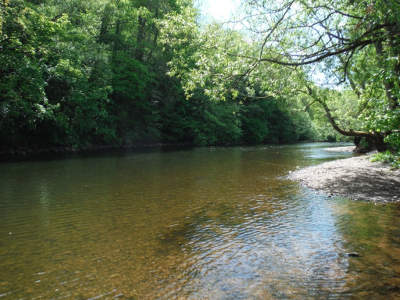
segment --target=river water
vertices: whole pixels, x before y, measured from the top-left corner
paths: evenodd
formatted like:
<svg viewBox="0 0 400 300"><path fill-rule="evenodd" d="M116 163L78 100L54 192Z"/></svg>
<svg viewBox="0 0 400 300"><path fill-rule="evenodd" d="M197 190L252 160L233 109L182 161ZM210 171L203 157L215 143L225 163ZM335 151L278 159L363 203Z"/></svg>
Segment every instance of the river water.
<svg viewBox="0 0 400 300"><path fill-rule="evenodd" d="M256 299L393 299L400 297L400 208L397 204L383 206L329 197L313 192L283 177L294 169L352 155L348 153L325 151L330 144L318 143L283 146L204 148L112 154L93 157L76 157L59 160L6 163L0 164L0 299ZM359 258L348 255L357 251Z"/></svg>

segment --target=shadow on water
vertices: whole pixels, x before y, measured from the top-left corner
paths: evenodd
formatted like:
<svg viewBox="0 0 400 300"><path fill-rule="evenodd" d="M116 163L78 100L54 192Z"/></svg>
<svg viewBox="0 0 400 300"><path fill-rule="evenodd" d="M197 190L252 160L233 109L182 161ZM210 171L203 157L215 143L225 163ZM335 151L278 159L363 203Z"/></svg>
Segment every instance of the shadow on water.
<svg viewBox="0 0 400 300"><path fill-rule="evenodd" d="M387 297L394 299L400 297L400 227L398 222L400 215L400 206L397 204L381 206L377 205L370 205L360 202L349 202L343 199L338 202L338 228L342 234L346 248L356 252L360 256L352 259L351 258L348 272L353 280L348 282L350 291L355 294L364 297L376 299Z"/></svg>
<svg viewBox="0 0 400 300"><path fill-rule="evenodd" d="M333 154L325 149L329 144L302 144L304 145L219 148L203 148L181 151L158 152L55 161L0 165L0 299L31 298L39 297L56 299L69 298L96 299L118 297L122 299L169 299L173 298L210 299L294 299L305 298L328 299L399 297L400 243L399 207L394 205L381 206L342 199L332 199L300 187L297 183L282 179L289 171L300 167L350 155L346 153ZM352 252L359 252L359 257L348 256Z"/></svg>

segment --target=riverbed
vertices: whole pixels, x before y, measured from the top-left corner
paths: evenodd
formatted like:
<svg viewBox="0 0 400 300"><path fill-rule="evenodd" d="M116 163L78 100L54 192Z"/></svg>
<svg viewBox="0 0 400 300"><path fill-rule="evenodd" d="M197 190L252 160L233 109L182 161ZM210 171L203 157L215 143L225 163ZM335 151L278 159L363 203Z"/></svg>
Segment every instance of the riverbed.
<svg viewBox="0 0 400 300"><path fill-rule="evenodd" d="M105 154L97 156L0 164L0 299L281 299L345 299L349 298L384 299L400 297L400 204L380 205L317 193L286 177L289 173L305 167L352 156L351 152L326 150L343 144L316 143L283 146L200 148L166 151L161 149L143 152Z"/></svg>

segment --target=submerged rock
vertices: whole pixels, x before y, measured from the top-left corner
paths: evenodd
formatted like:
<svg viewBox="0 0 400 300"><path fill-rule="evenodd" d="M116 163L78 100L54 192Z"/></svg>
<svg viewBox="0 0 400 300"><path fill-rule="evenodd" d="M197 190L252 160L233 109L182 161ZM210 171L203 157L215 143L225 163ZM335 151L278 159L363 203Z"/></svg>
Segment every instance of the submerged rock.
<svg viewBox="0 0 400 300"><path fill-rule="evenodd" d="M346 256L351 257L360 257L361 255L359 253L355 252L349 252L351 253L346 253Z"/></svg>

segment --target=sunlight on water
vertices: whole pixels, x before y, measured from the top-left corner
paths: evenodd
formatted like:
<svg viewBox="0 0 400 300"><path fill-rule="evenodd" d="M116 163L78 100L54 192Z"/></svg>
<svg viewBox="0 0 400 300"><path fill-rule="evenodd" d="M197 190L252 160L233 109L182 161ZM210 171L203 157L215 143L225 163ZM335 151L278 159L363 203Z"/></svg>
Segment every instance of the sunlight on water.
<svg viewBox="0 0 400 300"><path fill-rule="evenodd" d="M229 148L202 148L178 151L118 154L97 157L21 163L0 164L0 299L155 299L187 298L192 299L291 299L308 298L335 299L356 298L383 299L400 297L400 210L398 205L376 206L372 204L329 198L301 187L297 183L285 180L284 176L293 169L352 154L325 151L327 144L304 144L291 146L239 147ZM355 251L360 257L348 256Z"/></svg>

